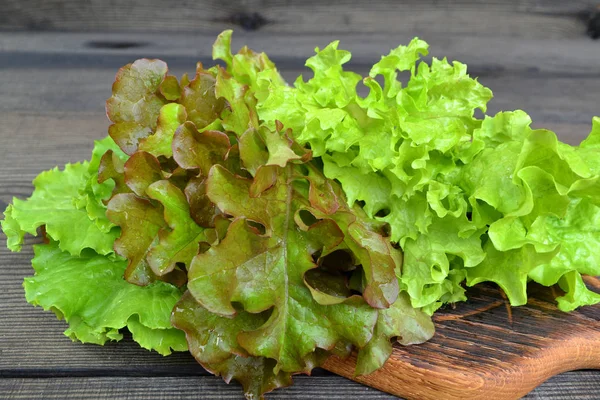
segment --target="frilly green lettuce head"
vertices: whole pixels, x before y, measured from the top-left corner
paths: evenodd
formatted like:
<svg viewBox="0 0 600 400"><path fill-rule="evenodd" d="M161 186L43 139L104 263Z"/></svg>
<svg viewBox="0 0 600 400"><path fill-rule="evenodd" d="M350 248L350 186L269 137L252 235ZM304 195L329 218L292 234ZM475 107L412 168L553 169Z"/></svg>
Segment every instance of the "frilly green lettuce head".
<svg viewBox="0 0 600 400"><path fill-rule="evenodd" d="M360 203L369 216L390 224L392 240L398 242L406 254L400 279L401 288L409 293L412 305L432 312L444 303L465 300L463 283L494 282L504 289L513 305L525 304L527 282L533 280L548 285L558 283L567 293L557 301L563 311L598 302L598 296L586 289L579 274L600 274L598 263L587 256L578 258L570 248L586 248L585 254L593 254L597 244L593 227L578 222L583 213L592 219L599 202L598 182L600 171L599 119L594 117L592 134L579 146L573 147L560 142L551 131L530 129L531 119L521 110L477 118L475 111L485 112L493 93L469 75L465 64L434 58L429 63L422 58L430 52L427 43L416 38L406 46L399 46L374 65L366 78L343 68L352 56L334 41L305 62L312 71L312 77L306 81L300 76L291 87L274 78L277 69L264 63L249 86L255 94L259 119L271 127L278 121L292 129L294 140L310 147L314 155L320 157L325 175L340 182L350 204ZM362 98L358 93L361 85L368 87L368 95ZM407 81L399 81L399 72L409 72ZM224 44L217 42L218 52L224 53ZM237 75L232 67L227 72Z"/></svg>

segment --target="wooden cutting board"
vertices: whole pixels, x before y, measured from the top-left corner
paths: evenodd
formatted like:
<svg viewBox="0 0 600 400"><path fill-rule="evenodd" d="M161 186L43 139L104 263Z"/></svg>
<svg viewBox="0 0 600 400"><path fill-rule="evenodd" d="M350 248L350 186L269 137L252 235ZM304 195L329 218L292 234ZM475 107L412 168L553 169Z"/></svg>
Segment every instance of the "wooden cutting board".
<svg viewBox="0 0 600 400"><path fill-rule="evenodd" d="M332 356L323 367L335 373L392 394L412 400L479 399L493 400L518 399L552 376L570 370L591 368L600 370L600 305L584 307L572 313L563 313L556 308L554 299L557 294L555 289L532 285L530 289L531 299L526 306L509 308L501 290L492 286L480 285L468 291L469 302L457 304L455 309L443 310L435 314L436 333L432 340L422 345L403 347L396 344L393 354L383 368L368 376L353 377L355 357L343 360ZM600 281L596 278L587 278L588 287L600 292Z"/></svg>

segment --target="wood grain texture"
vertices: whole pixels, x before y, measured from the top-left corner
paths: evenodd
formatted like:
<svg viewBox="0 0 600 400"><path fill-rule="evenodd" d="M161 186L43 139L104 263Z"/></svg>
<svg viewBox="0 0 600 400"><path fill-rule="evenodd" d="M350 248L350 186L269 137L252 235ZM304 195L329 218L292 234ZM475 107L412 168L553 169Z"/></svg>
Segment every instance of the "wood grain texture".
<svg viewBox="0 0 600 400"><path fill-rule="evenodd" d="M300 67L308 57L312 56L316 46L323 47L335 40L341 40L340 48L351 50L353 57L349 65L369 67L379 60L382 55L401 44L406 44L416 35L430 43L430 51L433 56L461 61L468 64L471 71L477 75L500 75L504 73L527 73L531 75L550 73L571 77L578 75L598 78L600 72L597 67L600 63L600 42L586 37L572 38L533 38L517 36L459 35L447 32L441 33L429 32L421 34L411 30L405 32L361 34L354 32L343 33L314 31L309 35L290 33L249 32L237 29L233 36L232 48L238 48L245 44L254 50L267 52L280 68ZM8 32L0 34L0 67L19 66L28 58L32 64L56 67L67 62L73 67L106 66L116 58L120 64L141 57L165 57L192 64L198 60L206 63L211 60L212 45L219 30L207 33L83 33L75 35L62 32Z"/></svg>
<svg viewBox="0 0 600 400"><path fill-rule="evenodd" d="M5 0L2 5L0 24L4 29L78 31L142 31L213 32L233 26L273 33L313 34L317 32L349 32L394 34L399 32L456 34L460 35L511 36L545 38L581 37L586 33L585 22L598 3L593 0L564 1L560 0L539 1L535 0L491 1L472 0L452 1L421 0L362 2L347 0L330 1L254 0L237 1L233 0L173 1L167 3L157 0L136 0L125 2L108 2L101 0L80 1L74 0Z"/></svg>
<svg viewBox="0 0 600 400"><path fill-rule="evenodd" d="M236 384L224 385L220 378L206 377L199 379L195 377L159 377L149 378L113 377L77 377L36 379L18 378L0 379L0 391L3 399L22 400L112 400L122 398L130 400L154 400L165 399L196 400L200 398L204 400L241 400L241 387ZM294 386L270 394L268 399L301 399L306 400L319 399L344 400L355 398L374 400L393 400L397 397L351 382L339 376L321 377L310 377L300 376L295 378ZM589 371L574 373L567 373L555 377L524 398L528 400L596 400L594 393L600 392L600 381L594 379L594 372Z"/></svg>
<svg viewBox="0 0 600 400"><path fill-rule="evenodd" d="M93 140L104 136L108 125L103 109L116 69L140 56L160 57L169 62L176 74L193 70L194 62L201 57L209 58L209 47L214 35L189 36L185 46L176 46L182 35L104 34L71 35L58 33L39 35L0 32L0 212L14 196L27 197L32 191L31 181L41 170L89 158ZM151 399L178 398L241 398L239 388L209 377L188 354L178 354L165 358L141 349L127 337L122 342L101 346L74 344L62 334L66 326L51 314L28 305L23 298L22 278L31 274L31 244L36 241L29 239L22 253L10 253L5 247L5 237L0 234L0 398L46 399L115 398ZM466 35L463 41L452 42L442 53L456 52L473 61L471 68L496 94L489 112L524 107L534 118L536 126L554 128L565 142L576 143L589 132L591 115L597 114L600 80L596 66L600 65L596 42L574 39L557 40L527 39L530 47L518 47L518 38L508 42L514 51L509 48L490 62L474 52L500 44L500 39L481 40L479 47L466 46L470 39ZM390 399L394 397L318 370L313 378L297 377L295 386L275 393L270 398L293 399L345 399L349 398ZM311 54L317 38L324 44L334 35L277 35L248 35L254 47L271 52L271 43L277 50L284 76L290 81L303 69L298 58ZM554 399L597 398L600 382L600 371L560 374L526 396L533 399ZM376 35L365 37L344 35L349 45L357 40L355 64L359 72L366 73L366 66L400 40ZM147 36L148 47L118 50L90 48L86 43L112 37L117 43L132 37L135 41ZM533 65L526 52L543 54L549 65L539 70L529 70ZM366 48L381 40L379 53ZM200 45L191 46L198 37Z"/></svg>
<svg viewBox="0 0 600 400"><path fill-rule="evenodd" d="M405 347L396 346L392 355L383 368L368 376L354 378L358 381L391 393L411 399L486 399L493 395L496 400L513 399L522 397L548 378L565 371L587 368L600 368L600 306L585 307L577 311L566 314L556 308L552 289L530 284L529 292L530 300L526 306L512 308L510 314L499 289L486 285L479 285L468 290L469 301L452 309L441 311L435 314L436 333L432 340L422 345ZM346 377L353 378L354 358L343 360L333 357L323 367Z"/></svg>
<svg viewBox="0 0 600 400"><path fill-rule="evenodd" d="M220 378L210 377L197 378L191 377L145 378L133 378L105 377L101 378L18 379L0 380L0 392L3 399L22 400L111 400L115 399L142 400L174 399L187 400L243 400L241 385L234 383L226 386ZM392 400L397 397L357 384L348 384L348 381L340 377L303 377L296 377L294 386L272 393L268 399L335 399L344 400L357 397L373 400Z"/></svg>

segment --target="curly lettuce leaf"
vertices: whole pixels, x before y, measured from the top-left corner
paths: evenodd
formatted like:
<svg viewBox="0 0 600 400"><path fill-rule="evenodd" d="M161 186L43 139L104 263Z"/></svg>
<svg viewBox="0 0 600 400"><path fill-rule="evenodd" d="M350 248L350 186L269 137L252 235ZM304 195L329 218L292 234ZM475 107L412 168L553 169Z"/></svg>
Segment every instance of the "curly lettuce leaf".
<svg viewBox="0 0 600 400"><path fill-rule="evenodd" d="M276 66L268 57L265 53L256 53L244 45L237 54L233 55L231 49L231 42L232 30L227 30L219 34L213 45L213 50L212 55L214 60L220 59L225 62L227 71L239 84L247 86L254 93L262 81L272 82L279 85L285 85L285 81L278 72Z"/></svg>
<svg viewBox="0 0 600 400"><path fill-rule="evenodd" d="M478 203L494 208L495 216L487 220L489 241L485 246L487 257L480 265L466 271L469 286L484 281L494 281L504 289L512 305L521 305L527 302L526 284L530 279L547 286L559 284L566 294L557 299L559 308L567 312L579 306L599 303L600 296L587 290L580 274L599 275L600 269L593 255L598 249L596 226L600 188L600 173L595 167L600 151L591 144L597 134L596 121L588 139L579 146L573 147L558 141L555 134L546 130L531 130L529 117L524 112L500 113L492 118L487 118L474 137L484 143L484 147L464 169L463 177L464 187Z"/></svg>
<svg viewBox="0 0 600 400"><path fill-rule="evenodd" d="M14 199L5 212L5 219L1 224L7 236L9 248L13 251L19 251L22 245L25 232L35 236L39 227L44 226L47 235L58 243L60 249L74 255L79 255L84 249L89 248L94 250L100 254L109 254L113 252L112 245L115 239L119 234L119 229L115 227L106 227L106 223L97 223L96 220L106 218L86 208L91 203L97 204L95 194L91 195L87 192L83 194L90 179L88 162L83 163L67 164L63 171L56 168L43 172L35 178L33 182L35 189L31 197L26 200Z"/></svg>
<svg viewBox="0 0 600 400"><path fill-rule="evenodd" d="M20 228L21 226L17 219L13 218L13 205L11 204L4 210L3 215L4 217L2 221L0 221L0 225L3 231L7 238L7 248L14 252L20 251L23 245L24 237L26 232Z"/></svg>
<svg viewBox="0 0 600 400"><path fill-rule="evenodd" d="M141 140L139 146L139 150L147 151L156 157L163 156L168 157L172 157L172 145L173 137L177 128L186 121L187 117L185 107L180 104L174 103L168 103L160 109L158 119L156 131L148 137Z"/></svg>
<svg viewBox="0 0 600 400"><path fill-rule="evenodd" d="M256 329L268 319L268 313L251 314L243 311L239 312L232 318L224 317L210 312L200 305L189 292L186 292L175 306L172 317L173 325L185 332L191 353L204 368L215 375L223 377L225 381L229 383L231 379L236 379L242 384L246 397L250 399L259 399L265 393L281 387L290 386L292 382L290 373L282 371L275 372L275 361L267 358L250 356L237 340L237 335L246 330Z"/></svg>
<svg viewBox="0 0 600 400"><path fill-rule="evenodd" d="M564 218L548 215L540 219L531 235L543 237L543 240L556 245L556 255L549 261L529 271L528 276L533 280L546 286L550 286L558 283L565 293L562 297L557 298L559 308L567 312L581 306L595 304L600 302L600 294L593 292L587 288L581 277L582 274L594 276L600 275L600 208L584 198L571 202Z"/></svg>
<svg viewBox="0 0 600 400"><path fill-rule="evenodd" d="M35 276L25 278L24 285L27 301L46 310L52 310L60 319L64 319L70 326L64 333L70 338L86 343L104 344L107 340L119 340L123 337L119 330L126 327L132 332L134 340L144 348L156 351L163 355L167 355L174 351L183 351L187 349L183 332L172 328L170 321L171 310L181 295L180 289L160 281L148 287L140 287L129 283L122 279L127 263L112 256L103 256L88 250L78 256L74 256L61 250L55 241L49 244L34 246L35 256L32 262L35 272Z"/></svg>
<svg viewBox="0 0 600 400"><path fill-rule="evenodd" d="M100 166L101 160L105 153L110 150L114 152L116 157L124 162L128 159L128 155L123 152L120 148L110 136L106 136L105 138L100 140L94 141L94 146L92 152L91 158L89 164L89 168L88 172L91 174L98 173L99 168Z"/></svg>
<svg viewBox="0 0 600 400"><path fill-rule="evenodd" d="M106 102L107 115L113 123L109 128L109 134L125 153L132 154L137 150L138 142L154 132L161 107L168 101L163 97L159 90L163 81L167 75L168 69L166 63L160 60L140 59L121 68L118 72L112 88L112 96Z"/></svg>
<svg viewBox="0 0 600 400"><path fill-rule="evenodd" d="M108 152L116 159L122 162L127 161L128 157L118 146L109 135L105 138L94 142L94 146L88 168L89 178L85 188L81 192L82 197L81 200L85 205L88 215L98 226L103 232L109 232L114 226L106 216L106 203L111 196L116 185L113 179L99 181L99 173L102 157Z"/></svg>
<svg viewBox="0 0 600 400"><path fill-rule="evenodd" d="M186 121L171 133L172 163L175 167L160 162L153 154L153 150L160 149L162 144L146 147L151 152L137 151L124 164L122 169L111 168L109 176L125 185L130 193L118 186L108 205L107 216L110 221L121 228L121 235L115 243L115 251L129 261L125 276L128 281L140 285L146 285L158 279L180 284L185 283L185 272L179 267L188 268L192 259L203 245L208 245L217 239L213 229L206 229L213 225L211 220L214 215L210 202L205 201L203 179L214 164L234 165L229 138L223 132L211 131L198 132L193 122ZM207 210L211 215L197 215Z"/></svg>
<svg viewBox="0 0 600 400"><path fill-rule="evenodd" d="M174 132L178 126L187 120L193 123L199 130L220 122L218 118L225 106L225 100L217 97L214 89L216 81L216 69L206 70L198 63L195 77L190 81L185 74L179 84L174 76L168 76L168 65L160 60L140 59L121 68L117 74L112 90L112 95L106 102L107 115L113 124L109 128L109 134L125 154L132 155L139 150L144 150L156 156L172 157L171 143Z"/></svg>
<svg viewBox="0 0 600 400"><path fill-rule="evenodd" d="M195 124L199 130L208 126L216 120L223 110L225 106L225 102L222 98L217 98L215 91L216 80L214 71L204 70L199 63L195 77L183 89L179 103L184 106L187 113L188 120Z"/></svg>
<svg viewBox="0 0 600 400"><path fill-rule="evenodd" d="M146 191L149 197L163 204L165 220L170 229L159 231L159 239L147 254L147 259L154 272L158 275L163 275L174 270L177 263L183 264L187 269L190 265L192 260L199 251L199 243L204 243L212 241L207 235L207 230L197 224L190 216L190 209L185 195L174 185L165 179L151 184Z"/></svg>
<svg viewBox="0 0 600 400"><path fill-rule="evenodd" d="M25 233L36 235L39 227L44 226L47 235L59 243L62 249L76 256L85 248L91 248L102 254L112 253L111 243L118 234L118 229L106 218L104 201L108 200L114 187L114 181L98 182L98 171L103 154L108 151L114 152L116 158L124 160L128 157L121 151L111 138L107 137L95 142L90 162L68 164L62 171L57 168L43 172L33 181L35 189L31 197L27 200L14 199L4 212L4 220L0 222L7 237L7 247L13 251L20 251ZM72 230L74 222L77 227Z"/></svg>

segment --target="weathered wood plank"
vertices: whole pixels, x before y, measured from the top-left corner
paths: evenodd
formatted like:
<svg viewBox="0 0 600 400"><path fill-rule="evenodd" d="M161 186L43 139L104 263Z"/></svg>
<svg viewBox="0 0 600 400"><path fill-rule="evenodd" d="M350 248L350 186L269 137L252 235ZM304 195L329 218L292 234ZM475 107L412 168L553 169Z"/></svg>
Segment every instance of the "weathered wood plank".
<svg viewBox="0 0 600 400"><path fill-rule="evenodd" d="M234 383L226 386L219 378L207 377L139 377L135 378L115 377L70 377L66 378L48 378L44 379L18 378L0 379L0 392L6 400L48 400L55 399L59 400L84 399L102 400L106 399L153 400L174 398L184 400L195 400L200 398L208 400L243 399L240 386ZM326 377L313 377L297 376L293 386L276 391L268 395L269 399L333 399L345 400L351 398L357 398L375 400L390 400L398 398L336 376ZM554 377L523 398L530 400L595 400L600 388L600 382L595 371L581 371L567 373Z"/></svg>
<svg viewBox="0 0 600 400"><path fill-rule="evenodd" d="M600 42L586 38L536 38L478 34L474 35L409 31L391 34L387 33L360 34L353 32L343 33L314 31L309 34L256 32L245 32L237 29L233 38L233 49L246 45L258 51L265 51L281 67L288 68L301 66L307 58L313 55L316 46L323 47L334 40L341 40L340 47L353 52L352 65L370 66L391 49L408 42L417 35L430 43L431 54L440 58L445 57L467 63L472 71L477 73L526 72L531 74L548 73L590 75L597 78L600 73L597 67L600 63ZM56 32L5 32L0 35L0 67L22 67L25 60L36 66L43 64L46 68L68 65L75 67L88 67L92 65L106 65L116 59L121 64L128 59L143 57L170 57L186 63L192 63L198 60L208 62L211 58L212 45L219 30L206 33L84 33L76 34ZM92 55L100 56L93 60Z"/></svg>
<svg viewBox="0 0 600 400"><path fill-rule="evenodd" d="M4 29L79 31L156 31L213 32L234 26L274 33L313 34L317 32L342 32L395 34L400 32L457 34L461 35L510 36L548 38L581 37L586 33L585 23L598 1L592 0L564 1L558 0L542 1L530 0L496 1L465 0L458 2L442 2L434 0L422 0L363 2L348 0L325 2L316 0L304 1L282 0L248 0L243 2L210 0L191 2L181 0L165 3L158 0L120 2L61 0L41 0L27 1L9 0L3 2L0 25Z"/></svg>
<svg viewBox="0 0 600 400"><path fill-rule="evenodd" d="M206 377L200 379L192 377L148 378L126 378L112 377L110 378L76 378L42 379L0 379L0 391L3 399L51 400L89 399L98 400L118 399L139 400L169 399L194 400L200 399L207 400L243 400L242 387L234 382L227 386L220 378ZM276 391L268 396L269 399L345 399L358 397L375 400L391 400L397 398L339 377L296 377L294 386Z"/></svg>
<svg viewBox="0 0 600 400"><path fill-rule="evenodd" d="M570 372L559 375L552 378L524 397L524 399L533 400L594 400L600 392L600 373L597 371L578 371L576 372Z"/></svg>

